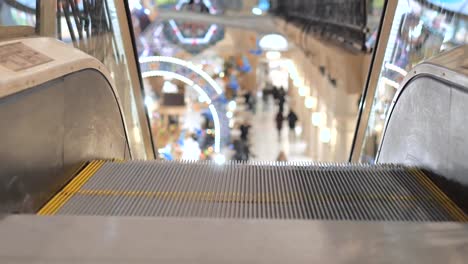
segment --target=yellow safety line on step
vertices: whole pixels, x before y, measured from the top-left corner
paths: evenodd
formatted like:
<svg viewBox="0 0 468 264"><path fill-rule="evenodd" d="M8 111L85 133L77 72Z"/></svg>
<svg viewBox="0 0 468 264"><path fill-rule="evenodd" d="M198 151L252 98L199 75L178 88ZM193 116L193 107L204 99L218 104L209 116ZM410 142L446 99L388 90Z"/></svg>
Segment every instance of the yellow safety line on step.
<svg viewBox="0 0 468 264"><path fill-rule="evenodd" d="M105 161L93 161L80 173L52 199L36 214L40 215L55 215L60 209L83 185L101 168Z"/></svg>
<svg viewBox="0 0 468 264"><path fill-rule="evenodd" d="M175 192L171 191L167 192L156 191L128 190L86 190L80 189L74 194L96 196L114 196L137 197L142 197L164 199L182 200L206 202L218 202L265 203L291 203L317 201L343 201L376 200L400 202L405 201L421 202L433 200L433 196L427 197L421 197L397 195L357 195L359 196L342 195L312 194L306 195L302 193L290 192L264 193L260 193L214 192ZM269 199L268 196L277 196L278 199L273 198ZM296 196L303 198L301 199L293 198Z"/></svg>
<svg viewBox="0 0 468 264"><path fill-rule="evenodd" d="M413 168L408 170L414 175L415 175L419 182L423 185L433 194L436 199L453 218L457 221L464 222L468 222L468 217L445 193L441 191L437 185L430 180L428 178L425 173L418 169Z"/></svg>

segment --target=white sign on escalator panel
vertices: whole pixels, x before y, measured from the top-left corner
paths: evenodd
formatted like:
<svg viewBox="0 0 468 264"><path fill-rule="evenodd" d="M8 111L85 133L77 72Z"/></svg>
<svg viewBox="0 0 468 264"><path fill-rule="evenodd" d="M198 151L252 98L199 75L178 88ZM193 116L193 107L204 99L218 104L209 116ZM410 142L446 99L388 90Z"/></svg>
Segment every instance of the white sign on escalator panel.
<svg viewBox="0 0 468 264"><path fill-rule="evenodd" d="M20 42L12 43L0 46L0 65L10 70L17 72L27 69L52 61L51 58L31 48Z"/></svg>

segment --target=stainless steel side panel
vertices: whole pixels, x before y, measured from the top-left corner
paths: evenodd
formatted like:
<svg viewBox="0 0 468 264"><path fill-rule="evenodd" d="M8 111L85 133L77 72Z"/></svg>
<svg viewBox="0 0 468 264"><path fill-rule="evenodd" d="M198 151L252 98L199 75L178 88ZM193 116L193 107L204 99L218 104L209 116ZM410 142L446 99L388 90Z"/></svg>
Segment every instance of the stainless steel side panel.
<svg viewBox="0 0 468 264"><path fill-rule="evenodd" d="M110 86L105 78L98 72L94 70L83 70L46 83L19 93L0 99L0 212L34 212L43 204L69 180L70 173L81 162L93 159L124 159L127 146L124 128L118 104Z"/></svg>
<svg viewBox="0 0 468 264"><path fill-rule="evenodd" d="M392 102L379 152L377 159L379 163L396 163L420 167L431 171L453 182L468 186L468 70L467 66L468 56L468 45L463 45L415 67L406 77Z"/></svg>

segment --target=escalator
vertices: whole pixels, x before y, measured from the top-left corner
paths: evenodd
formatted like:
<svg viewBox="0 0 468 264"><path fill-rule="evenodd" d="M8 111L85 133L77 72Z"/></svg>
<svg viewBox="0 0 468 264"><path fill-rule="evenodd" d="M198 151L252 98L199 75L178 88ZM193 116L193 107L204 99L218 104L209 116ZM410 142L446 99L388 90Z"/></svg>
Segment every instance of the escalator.
<svg viewBox="0 0 468 264"><path fill-rule="evenodd" d="M309 164L305 163L291 164L232 163L221 166L209 163L187 162L137 161L119 162L92 161L65 187L38 212L39 215L89 215L112 216L192 217L237 218L376 221L468 221L467 215L454 203L420 170L396 165Z"/></svg>
<svg viewBox="0 0 468 264"><path fill-rule="evenodd" d="M423 263L446 260L455 263L463 263L467 256L468 236L465 191L468 184L462 150L466 147L464 119L459 117L466 107L460 100L468 96L468 81L464 63L467 47L463 47L436 59L430 64L418 66L407 79L395 100L379 153L378 163L374 165L360 164L248 162L228 162L222 165L206 162L132 161L126 126L123 120L118 96L103 65L82 53L50 39L36 38L21 40L25 46L39 48L50 60L42 64L13 73L0 68L0 78L5 92L0 95L0 138L2 142L0 172L1 185L0 208L5 215L0 221L0 236L8 239L0 240L0 261L15 263L233 263L309 263L313 260L332 263L353 262L378 262ZM440 107L436 113L427 110L436 102ZM458 156L451 158L451 150L458 151ZM441 126L442 120L450 120L450 124Z"/></svg>

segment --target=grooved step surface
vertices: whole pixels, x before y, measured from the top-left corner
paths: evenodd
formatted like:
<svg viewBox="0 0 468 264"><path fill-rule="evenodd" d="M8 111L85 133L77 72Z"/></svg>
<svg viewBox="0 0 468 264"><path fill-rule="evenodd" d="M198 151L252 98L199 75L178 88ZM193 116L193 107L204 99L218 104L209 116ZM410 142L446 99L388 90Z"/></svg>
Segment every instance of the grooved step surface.
<svg viewBox="0 0 468 264"><path fill-rule="evenodd" d="M88 215L190 217L241 218L342 220L397 221L465 221L467 216L449 199L419 170L392 165L367 166L344 164L279 163L228 163L222 166L211 163L147 161L109 162L96 161L91 163L38 213L42 215Z"/></svg>

